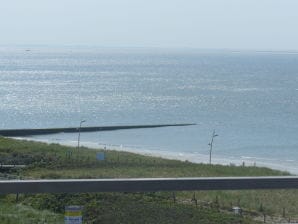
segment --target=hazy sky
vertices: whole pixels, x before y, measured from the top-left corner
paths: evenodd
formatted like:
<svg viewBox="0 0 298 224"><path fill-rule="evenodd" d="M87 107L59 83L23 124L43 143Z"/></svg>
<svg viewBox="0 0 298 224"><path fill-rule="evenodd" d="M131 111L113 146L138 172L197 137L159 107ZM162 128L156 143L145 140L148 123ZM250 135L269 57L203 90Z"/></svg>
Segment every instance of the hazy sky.
<svg viewBox="0 0 298 224"><path fill-rule="evenodd" d="M31 44L76 45L96 45L106 47L182 47L193 48L275 50L298 50L298 0L104 0L0 0L0 45Z"/></svg>

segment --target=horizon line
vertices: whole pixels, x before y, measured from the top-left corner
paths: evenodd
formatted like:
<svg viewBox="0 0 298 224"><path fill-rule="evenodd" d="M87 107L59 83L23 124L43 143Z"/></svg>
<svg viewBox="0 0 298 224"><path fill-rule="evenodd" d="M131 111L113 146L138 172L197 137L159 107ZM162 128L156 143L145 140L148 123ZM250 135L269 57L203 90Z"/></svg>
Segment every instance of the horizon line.
<svg viewBox="0 0 298 224"><path fill-rule="evenodd" d="M0 47L19 47L23 48L34 47L32 48L41 47L39 48L47 47L70 48L88 48L109 49L114 50L119 49L119 50L123 49L138 50L175 50L197 51L224 52L239 53L243 52L266 53L279 53L298 54L298 49L260 49L254 48L256 49L250 48L206 48L200 47L178 46L177 47L171 46L105 46L97 44L1 44L0 42Z"/></svg>

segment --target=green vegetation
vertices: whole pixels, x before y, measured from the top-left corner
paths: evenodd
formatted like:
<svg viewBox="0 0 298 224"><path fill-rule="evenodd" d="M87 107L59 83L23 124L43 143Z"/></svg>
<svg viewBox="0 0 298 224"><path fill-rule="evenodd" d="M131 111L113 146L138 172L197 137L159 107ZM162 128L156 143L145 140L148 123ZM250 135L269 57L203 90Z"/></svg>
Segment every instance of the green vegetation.
<svg viewBox="0 0 298 224"><path fill-rule="evenodd" d="M154 157L140 155L132 153L107 150L105 152L106 156L106 160L102 162L96 160L96 153L103 150L99 150L89 149L82 147L78 150L72 147L63 146L56 144L48 144L29 141L20 141L4 138L0 138L0 162L7 164L23 164L28 165L28 168L20 171L19 175L28 178L110 178L125 177L197 177L220 176L263 176L284 175L289 173L272 170L268 168L227 166L217 165L212 166L205 164L197 164L175 160L170 160Z"/></svg>
<svg viewBox="0 0 298 224"><path fill-rule="evenodd" d="M26 209L27 213L21 212L23 216L33 217L39 220L47 219L47 223L58 223L47 218L47 214L56 214L51 216L63 222L64 205L77 204L84 206L85 223L182 223L256 223L250 218L262 217L263 213L270 216L281 216L292 217L298 213L298 195L296 190L283 190L265 191L255 190L253 191L209 191L187 192L175 192L175 199L171 192L142 193L109 193L87 194L56 194L20 195L17 204L11 202L15 200L14 195L3 196L0 203L6 208L5 214L9 214L17 207ZM225 166L219 165L196 164L192 163L146 156L130 153L106 150L106 161L97 161L95 157L96 153L103 150L88 149L83 147L79 149L55 144L48 144L16 140L5 138L0 138L0 162L4 164L23 164L28 166L23 169L16 169L7 171L3 170L1 174L2 178L14 177L35 179L44 178L107 178L130 177L196 177L219 176L256 176L289 175L287 173L266 168ZM244 210L244 217L233 215L230 210L232 206L241 206ZM2 216L2 223L16 223L8 220L13 219L11 215ZM36 209L44 212L35 213ZM24 217L21 220L28 220ZM45 210L52 211L47 213Z"/></svg>
<svg viewBox="0 0 298 224"><path fill-rule="evenodd" d="M25 224L40 223L64 223L63 220L63 216L62 214L58 214L47 210L39 210L35 209L30 206L22 205L24 204L18 204L12 203L5 201L2 200L0 204L0 223L2 224L6 224L12 223L10 224L21 223Z"/></svg>

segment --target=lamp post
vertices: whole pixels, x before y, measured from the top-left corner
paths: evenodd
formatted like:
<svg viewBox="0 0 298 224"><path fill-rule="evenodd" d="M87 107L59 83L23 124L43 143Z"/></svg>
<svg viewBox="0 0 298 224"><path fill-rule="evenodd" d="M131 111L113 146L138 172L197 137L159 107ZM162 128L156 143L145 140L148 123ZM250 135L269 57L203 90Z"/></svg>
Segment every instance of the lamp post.
<svg viewBox="0 0 298 224"><path fill-rule="evenodd" d="M213 145L214 138L218 136L219 135L215 134L215 130L213 130L211 141L208 145L210 146L210 153L209 160L209 164L211 164L212 149Z"/></svg>
<svg viewBox="0 0 298 224"><path fill-rule="evenodd" d="M81 120L80 123L79 129L78 132L79 130L78 137L78 144L77 148L79 149L80 145L80 138L81 128L83 123L87 121L85 120Z"/></svg>

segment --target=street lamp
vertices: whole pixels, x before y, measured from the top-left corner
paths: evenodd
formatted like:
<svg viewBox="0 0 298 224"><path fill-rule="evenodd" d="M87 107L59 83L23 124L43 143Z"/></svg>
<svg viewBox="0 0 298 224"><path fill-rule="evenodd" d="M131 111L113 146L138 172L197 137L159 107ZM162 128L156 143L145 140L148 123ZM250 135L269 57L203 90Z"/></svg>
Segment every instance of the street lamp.
<svg viewBox="0 0 298 224"><path fill-rule="evenodd" d="M214 138L218 136L219 135L215 134L215 130L213 130L211 141L208 145L210 146L210 151L209 164L211 164L211 160L212 150Z"/></svg>
<svg viewBox="0 0 298 224"><path fill-rule="evenodd" d="M81 119L79 128L78 132L79 130L78 139L78 144L77 148L79 149L80 145L80 138L81 128L83 123L87 121L85 120L82 120Z"/></svg>

